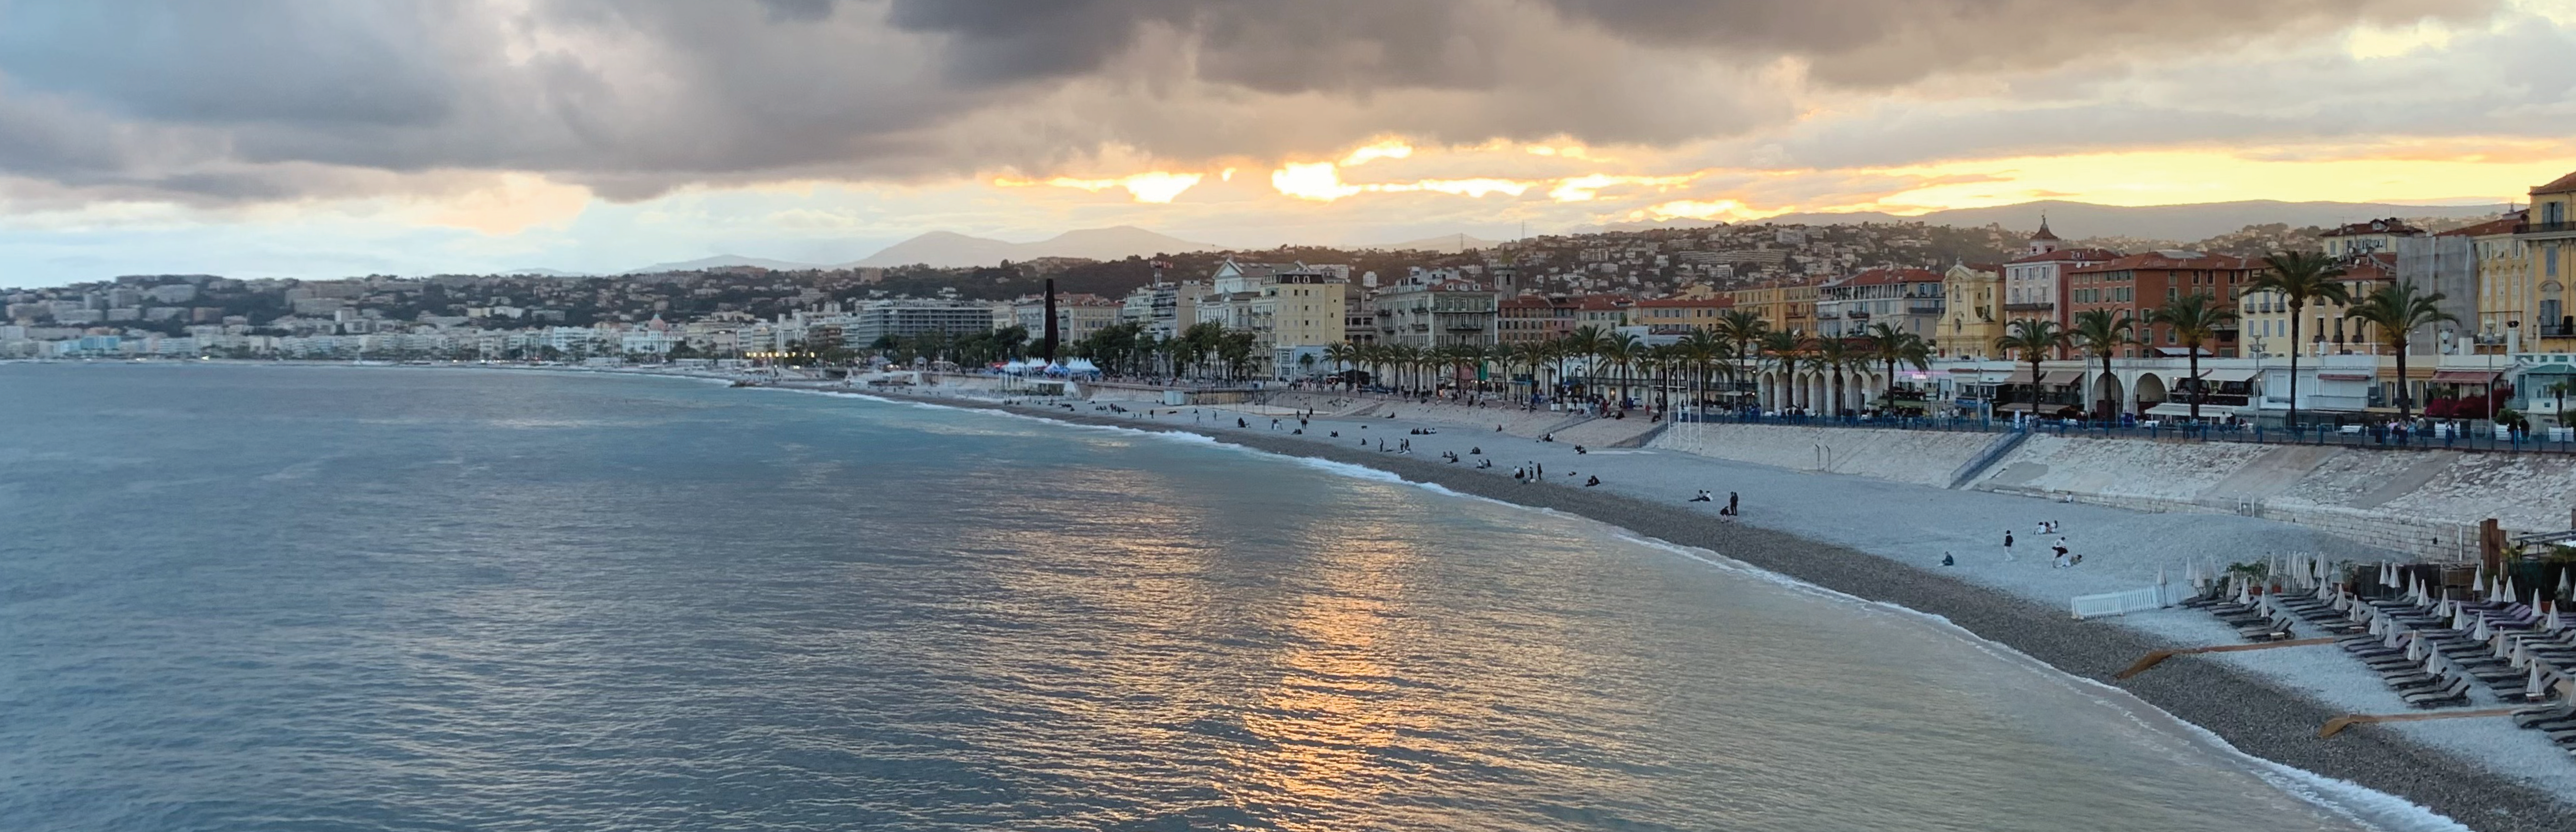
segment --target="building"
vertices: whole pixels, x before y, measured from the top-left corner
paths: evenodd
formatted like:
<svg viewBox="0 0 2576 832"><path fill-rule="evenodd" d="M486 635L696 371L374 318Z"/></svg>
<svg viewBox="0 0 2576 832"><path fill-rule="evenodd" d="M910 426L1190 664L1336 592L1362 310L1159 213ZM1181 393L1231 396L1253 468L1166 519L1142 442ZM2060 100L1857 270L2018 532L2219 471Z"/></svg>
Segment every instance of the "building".
<svg viewBox="0 0 2576 832"><path fill-rule="evenodd" d="M1650 337L1682 336L1694 331L1712 331L1725 312L1733 308L1731 296L1716 295L1703 298L1671 298L1637 301L1629 313L1630 325L1647 327Z"/></svg>
<svg viewBox="0 0 2576 832"><path fill-rule="evenodd" d="M1761 316L1769 330L1783 332L1814 332L1814 315L1818 286L1802 282L1774 282L1736 290L1732 294L1736 307L1753 311Z"/></svg>
<svg viewBox="0 0 2576 832"><path fill-rule="evenodd" d="M2571 278L2576 278L2576 172L2531 190L2527 219L2517 227L2514 239L2526 249L2531 283L2536 289L2538 313L2534 316L2545 351L2567 351L2576 347L2576 309L2571 308L2566 287Z"/></svg>
<svg viewBox="0 0 2576 832"><path fill-rule="evenodd" d="M1374 301L1380 344L1407 346L1427 350L1459 345L1491 346L1497 343L1498 299L1491 289L1473 280L1426 273L1413 275L1378 291Z"/></svg>
<svg viewBox="0 0 2576 832"><path fill-rule="evenodd" d="M1932 343L1938 356L1952 358L1981 358L1994 354L1994 342L2005 333L2001 304L2004 292L2000 265L1978 264L1956 264L1943 274L1943 313Z"/></svg>
<svg viewBox="0 0 2576 832"><path fill-rule="evenodd" d="M2537 344L2538 283L2533 279L2529 249L2514 237L2516 229L2528 219L2528 211L2517 211L2493 221L2448 232L2469 239L2475 261L2477 315L2471 321L2476 352L2507 354L2520 353L2525 342Z"/></svg>
<svg viewBox="0 0 2576 832"><path fill-rule="evenodd" d="M2381 348L2360 323L2343 317L2349 306L2325 300L2312 300L2301 310L2305 320L2299 328L2299 338L2306 343L2301 355L2374 354ZM2298 345L2291 343L2288 301L2282 294L2267 291L2244 291L2237 306L2245 355L2256 357L2286 356ZM2344 274L2340 281L2348 296L2357 299L2391 283L2396 279L2396 256L2392 253L2376 253L2343 263Z"/></svg>
<svg viewBox="0 0 2576 832"><path fill-rule="evenodd" d="M2426 232L2397 218L2387 218L2346 225L2320 233L2320 242L2325 254L2340 259L2360 256L2394 249L2397 239L2425 237Z"/></svg>
<svg viewBox="0 0 2576 832"><path fill-rule="evenodd" d="M1319 357L1323 348L1346 340L1347 280L1329 272L1305 268L1277 272L1253 302L1256 348L1268 350L1273 357L1273 378L1284 379L1302 377Z"/></svg>
<svg viewBox="0 0 2576 832"><path fill-rule="evenodd" d="M909 338L932 332L957 336L990 331L1017 321L1011 304L978 301L894 299L867 302L848 315L843 326L844 343L855 348L868 348L890 338Z"/></svg>
<svg viewBox="0 0 2576 832"><path fill-rule="evenodd" d="M1567 296L1519 295L1498 301L1497 324L1497 342L1504 345L1515 345L1547 342L1565 334L1558 325L1557 306L1571 306ZM1570 307L1564 319L1570 321L1572 317Z"/></svg>
<svg viewBox="0 0 2576 832"><path fill-rule="evenodd" d="M1944 277L1938 273L1916 268L1874 268L1819 287L1814 309L1820 337L1860 337L1881 323L1929 339L1934 338L1943 309L1942 296Z"/></svg>
<svg viewBox="0 0 2576 832"><path fill-rule="evenodd" d="M2028 242L2022 253L2002 265L2004 296L2002 310L2004 323L2023 320L2048 320L2065 327L2069 322L2065 277L2069 270L2096 265L2118 258L2119 253L2103 249L2069 248L2051 232L2044 217L2039 229Z"/></svg>
<svg viewBox="0 0 2576 832"><path fill-rule="evenodd" d="M2142 343L2125 348L2124 356L2182 355L2170 327L2146 325L2153 311L2188 293L2214 296L2218 305L2231 310L2240 307L2243 288L2259 270L2259 263L2245 258L2188 251L2170 250L2124 256L2102 263L2066 270L2064 283L2067 300L2062 309L2068 318L2090 309L2107 309L2122 317L2138 321L2137 334ZM2203 348L2215 357L2236 357L2239 347L2239 322L2227 322L2216 328L2215 338Z"/></svg>
<svg viewBox="0 0 2576 832"><path fill-rule="evenodd" d="M1131 291L1123 301L1119 316L1122 322L1134 323L1158 340L1170 340L1198 320L1197 305L1207 286L1197 281L1170 282L1158 281Z"/></svg>
<svg viewBox="0 0 2576 832"><path fill-rule="evenodd" d="M1093 334L1120 321L1126 305L1090 294L1075 293L1058 295L1056 306L1057 325L1060 345L1068 346L1088 338ZM1043 337L1045 330L1045 300L1043 296L1021 298L1013 306L1014 323L1025 329L1033 344Z"/></svg>

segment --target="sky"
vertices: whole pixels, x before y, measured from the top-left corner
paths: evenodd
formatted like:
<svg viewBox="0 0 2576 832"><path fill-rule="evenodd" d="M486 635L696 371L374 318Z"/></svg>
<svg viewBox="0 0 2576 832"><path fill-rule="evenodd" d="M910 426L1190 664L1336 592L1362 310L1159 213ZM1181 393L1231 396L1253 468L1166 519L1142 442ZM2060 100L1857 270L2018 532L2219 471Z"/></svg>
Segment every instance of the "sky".
<svg viewBox="0 0 2576 832"><path fill-rule="evenodd" d="M1876 210L1901 214L2052 199L2135 205L2262 199L2461 204L2507 202L2576 168L2576 0L507 0L0 1L0 286L42 286L146 272L298 277L552 269L601 272L723 254L836 264L932 229L1024 241L1074 229L1131 225L1218 245L1370 244L1462 233L1493 239L1673 218L1745 221L1790 212Z"/></svg>

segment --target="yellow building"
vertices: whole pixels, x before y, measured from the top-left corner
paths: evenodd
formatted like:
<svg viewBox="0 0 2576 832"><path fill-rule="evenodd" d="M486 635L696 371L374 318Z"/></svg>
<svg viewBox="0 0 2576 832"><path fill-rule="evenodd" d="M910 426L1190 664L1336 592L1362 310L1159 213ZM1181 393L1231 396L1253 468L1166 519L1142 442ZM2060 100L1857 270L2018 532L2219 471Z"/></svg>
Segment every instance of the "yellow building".
<svg viewBox="0 0 2576 832"><path fill-rule="evenodd" d="M1814 308L1818 290L1814 285L1772 283L1733 291L1734 308L1753 310L1758 313L1771 331L1815 332Z"/></svg>
<svg viewBox="0 0 2576 832"><path fill-rule="evenodd" d="M2514 239L2527 249L2530 279L2534 285L2537 311L2534 316L2541 341L2538 351L2563 352L2576 348L2576 309L2571 309L2565 286L2576 277L2576 172L2548 184L2532 189L2527 220L2518 227Z"/></svg>
<svg viewBox="0 0 2576 832"><path fill-rule="evenodd" d="M2472 324L2475 348L2478 353L2504 353L2519 350L2527 337L2536 345L2537 288L2527 247L2514 238L2516 229L2526 220L2527 212L2515 212L2497 220L2444 233L2443 236L2461 236L2469 238L2475 259L2477 318Z"/></svg>
<svg viewBox="0 0 2576 832"><path fill-rule="evenodd" d="M2247 355L2282 357L2297 349L2304 355L2374 354L2388 351L2365 322L2344 318L2349 306L2321 300L2312 300L2302 309L2303 319L2298 332L2299 345L2292 344L2289 307L2284 296L2269 291L2246 291L2238 298L2238 322L2241 342ZM2342 263L2345 273L2340 281L2348 295L2356 300L2392 283L2396 272L2396 255L2389 253L2375 253Z"/></svg>
<svg viewBox="0 0 2576 832"><path fill-rule="evenodd" d="M2001 309L2002 281L1999 267L1959 264L1944 272L1944 313L1936 328L1934 343L1938 355L1945 357L1983 357L1993 353L1993 343L2005 333Z"/></svg>

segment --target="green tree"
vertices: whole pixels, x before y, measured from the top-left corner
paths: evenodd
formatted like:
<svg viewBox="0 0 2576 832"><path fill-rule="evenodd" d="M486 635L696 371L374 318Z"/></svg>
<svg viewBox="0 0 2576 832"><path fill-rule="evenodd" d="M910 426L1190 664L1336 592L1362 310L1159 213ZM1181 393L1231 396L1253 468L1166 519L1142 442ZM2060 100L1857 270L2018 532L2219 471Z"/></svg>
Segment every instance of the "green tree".
<svg viewBox="0 0 2576 832"><path fill-rule="evenodd" d="M2036 418L2040 408L2040 365L2052 353L2068 345L2069 335L2054 320L2036 319L2024 319L2011 322L2005 335L1998 338L1995 343L1997 350L2008 355L2017 354L2030 364L2031 411Z"/></svg>
<svg viewBox="0 0 2576 832"><path fill-rule="evenodd" d="M2208 294L2194 293L2177 297L2152 312L2149 319L2150 324L2167 327L2177 344L2185 348L2187 355L2188 376L2193 390L2189 413L2190 418L2195 421L2200 420L2200 408L2206 396L2206 383L2198 371L2198 360L2205 344L2215 338L2216 330L2222 325L2237 319L2235 310L2217 302Z"/></svg>
<svg viewBox="0 0 2576 832"><path fill-rule="evenodd" d="M2108 309L2093 309L2076 313L2069 334L2076 345L2088 356L2101 358L2103 376L2110 375L2110 362L2116 350L2134 342L2134 320L2119 316ZM2097 377L2083 385L2087 389L2099 381Z"/></svg>
<svg viewBox="0 0 2576 832"><path fill-rule="evenodd" d="M1811 341L1795 330L1776 330L1764 334L1761 340L1761 349L1781 371L1784 385L1780 405L1783 409L1798 407L1797 392L1802 385L1797 380L1798 365L1809 349Z"/></svg>
<svg viewBox="0 0 2576 832"><path fill-rule="evenodd" d="M2286 424L2294 430L2298 427L2297 393L2299 355L2303 346L2300 335L2304 308L2311 302L2322 301L2344 304L2349 302L2349 293L2339 280L2346 272L2332 259L2319 251L2277 253L2266 258L2266 270L2247 285L2248 292L2272 292L2281 296L2289 309L2290 339L2289 407Z"/></svg>
<svg viewBox="0 0 2576 832"><path fill-rule="evenodd" d="M1887 384L1885 394L1889 411L1895 410L1896 392L1896 367L1900 362L1922 370L1928 370L1933 347L1918 334L1899 330L1886 322L1873 325L1864 337L1864 353L1885 366Z"/></svg>
<svg viewBox="0 0 2576 832"><path fill-rule="evenodd" d="M2454 316L2439 309L2438 304L2447 297L2439 292L2419 296L2411 281L2383 287L2359 299L2346 313L2345 317L2366 322L2379 327L2394 348L2397 377L2397 396L2401 417L2411 419L2412 413L2407 377L2407 360L2412 332L2422 326L2440 322L2457 322Z"/></svg>

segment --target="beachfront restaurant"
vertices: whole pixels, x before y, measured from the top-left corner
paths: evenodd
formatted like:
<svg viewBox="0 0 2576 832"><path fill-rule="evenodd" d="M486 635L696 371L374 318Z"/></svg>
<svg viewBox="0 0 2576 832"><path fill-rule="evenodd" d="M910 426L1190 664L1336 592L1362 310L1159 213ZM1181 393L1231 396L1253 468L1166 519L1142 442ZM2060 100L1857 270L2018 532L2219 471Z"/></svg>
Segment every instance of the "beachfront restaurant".
<svg viewBox="0 0 2576 832"><path fill-rule="evenodd" d="M2081 418L2085 412L2078 389L2085 374L2081 369L2053 369L2043 366L2039 374L2034 376L2030 367L2026 365L2019 368L1997 385L1994 394L1994 413L1999 419L2035 411L2044 418Z"/></svg>

